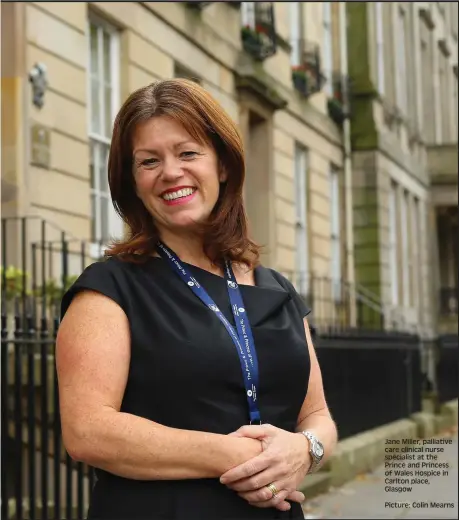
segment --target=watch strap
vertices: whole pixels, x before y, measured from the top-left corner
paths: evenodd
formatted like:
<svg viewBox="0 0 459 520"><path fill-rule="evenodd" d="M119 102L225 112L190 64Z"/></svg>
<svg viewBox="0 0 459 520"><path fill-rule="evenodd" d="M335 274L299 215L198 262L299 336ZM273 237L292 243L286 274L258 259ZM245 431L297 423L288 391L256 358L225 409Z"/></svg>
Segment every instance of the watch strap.
<svg viewBox="0 0 459 520"><path fill-rule="evenodd" d="M300 432L308 439L309 445L309 452L311 456L311 464L308 470L307 474L313 473L315 471L317 467L320 463L323 457L318 458L314 452L313 449L313 444L318 443L318 439L310 432L305 430Z"/></svg>

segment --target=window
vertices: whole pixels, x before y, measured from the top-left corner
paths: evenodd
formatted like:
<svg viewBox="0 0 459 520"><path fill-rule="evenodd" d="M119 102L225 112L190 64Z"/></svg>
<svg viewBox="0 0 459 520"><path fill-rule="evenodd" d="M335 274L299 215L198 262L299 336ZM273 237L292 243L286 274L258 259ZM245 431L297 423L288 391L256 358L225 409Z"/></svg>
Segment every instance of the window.
<svg viewBox="0 0 459 520"><path fill-rule="evenodd" d="M119 47L118 33L111 27L94 19L89 22L89 96L90 100L89 109L90 164L91 190L92 242L100 244L106 243L112 238L121 237L123 232L123 224L113 208L108 183L107 165L112 129L113 120L119 107Z"/></svg>
<svg viewBox="0 0 459 520"><path fill-rule="evenodd" d="M289 2L289 14L290 36L290 41L292 49L291 54L291 62L292 66L300 65L301 57L301 43L302 33L301 29L302 25L302 7L301 3L297 2Z"/></svg>
<svg viewBox="0 0 459 520"><path fill-rule="evenodd" d="M419 226L420 220L419 199L414 198L411 208L410 229L412 261L412 297L414 306L419 308L420 304L420 294L419 287L421 283L420 275L421 269L420 249L419 244L421 237Z"/></svg>
<svg viewBox="0 0 459 520"><path fill-rule="evenodd" d="M327 1L322 2L323 16L323 69L327 80L325 84L325 91L329 97L333 97L333 80L332 76L333 70L333 58L332 35L332 25L331 6L331 2Z"/></svg>
<svg viewBox="0 0 459 520"><path fill-rule="evenodd" d="M394 35L396 40L395 45L395 58L397 74L396 75L396 88L397 104L404 114L407 115L408 106L407 93L407 82L408 78L406 73L407 69L407 23L405 10L399 5L396 28Z"/></svg>
<svg viewBox="0 0 459 520"><path fill-rule="evenodd" d="M441 114L441 123L440 142L447 142L449 139L449 129L450 111L451 109L449 101L449 93L448 82L449 78L447 75L447 58L439 48L439 86Z"/></svg>
<svg viewBox="0 0 459 520"><path fill-rule="evenodd" d="M397 215L397 186L392 182L389 197L389 251L390 259L389 257L390 272L391 286L392 304L397 306L399 299L398 272L398 228L397 224L398 220Z"/></svg>
<svg viewBox="0 0 459 520"><path fill-rule="evenodd" d="M242 2L241 5L242 27L248 27L255 28L255 2Z"/></svg>
<svg viewBox="0 0 459 520"><path fill-rule="evenodd" d="M453 112L454 110L453 119L453 131L452 135L457 137L459 129L458 112L459 108L458 103L458 82L457 73L455 73L453 68L453 75L452 79L453 87Z"/></svg>
<svg viewBox="0 0 459 520"><path fill-rule="evenodd" d="M378 91L381 95L385 95L385 86L384 53L384 27L383 2L375 2L375 9L376 31L377 55L377 79Z"/></svg>
<svg viewBox="0 0 459 520"><path fill-rule="evenodd" d="M431 30L431 34L432 64L433 90L433 101L434 111L433 118L435 123L434 134L435 143L440 145L442 137L442 122L441 99L440 69L440 49L434 44L436 40L434 33Z"/></svg>
<svg viewBox="0 0 459 520"><path fill-rule="evenodd" d="M298 289L301 295L307 295L309 290L309 272L308 249L307 220L307 152L303 147L296 145L295 150L295 195L296 217L296 269L298 273Z"/></svg>
<svg viewBox="0 0 459 520"><path fill-rule="evenodd" d="M402 195L401 202L400 222L401 226L401 235L402 257L402 270L403 304L406 308L411 304L410 292L410 251L408 233L409 225L408 216L409 218L408 207L408 193L404 190Z"/></svg>
<svg viewBox="0 0 459 520"><path fill-rule="evenodd" d="M332 292L333 298L336 300L340 299L341 293L341 279L342 275L341 270L341 237L340 220L339 173L337 169L332 166L330 172L330 212L331 234L331 266Z"/></svg>

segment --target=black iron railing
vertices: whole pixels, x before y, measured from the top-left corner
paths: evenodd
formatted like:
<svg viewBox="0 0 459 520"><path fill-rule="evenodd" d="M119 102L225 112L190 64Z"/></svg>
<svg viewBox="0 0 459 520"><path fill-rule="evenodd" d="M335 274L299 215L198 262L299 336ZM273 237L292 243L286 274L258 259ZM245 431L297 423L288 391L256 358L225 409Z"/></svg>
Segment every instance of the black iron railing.
<svg viewBox="0 0 459 520"><path fill-rule="evenodd" d="M381 306L376 300L369 297L368 293L342 279L333 280L329 277L323 277L310 274L309 273L289 272L282 272L293 284L302 297L308 307L312 309L311 320L315 328L322 334L334 333L338 331L346 331L350 329L356 329L361 333L368 331L383 331L389 326L395 328L388 321Z"/></svg>
<svg viewBox="0 0 459 520"><path fill-rule="evenodd" d="M448 287L446 288L441 288L439 293L440 315L443 316L458 316L458 288Z"/></svg>
<svg viewBox="0 0 459 520"><path fill-rule="evenodd" d="M62 442L54 351L59 322L60 299L64 291L88 264L96 260L86 242L78 241L60 229L38 218L2 219L2 266L9 266L2 271L1 344L1 445L2 452L1 518L47 520L84 518L94 482L93 470L86 465L72 461L66 452ZM409 415L420 408L420 372L417 338L411 335L384 331L384 316L375 299L342 281L296 273L286 273L312 310L311 323L316 329L315 342L323 376L326 396L342 438ZM457 390L457 362L455 376L450 370L458 353L449 355L450 349L440 348L438 375L444 381L441 390L442 400L450 397L455 380ZM357 327L351 324L351 303L357 301Z"/></svg>
<svg viewBox="0 0 459 520"><path fill-rule="evenodd" d="M62 445L57 384L54 359L54 345L59 323L60 301L63 293L88 264L97 259L91 256L91 248L88 243L77 240L64 231L38 217L6 218L1 220L2 241L1 264L1 418L2 422L1 437L2 453L1 518L24 519L84 518L93 482L93 471L81 464L75 464L66 453Z"/></svg>
<svg viewBox="0 0 459 520"><path fill-rule="evenodd" d="M85 518L90 494L94 481L93 470L82 463L74 463L65 451L62 443L57 382L54 358L54 346L59 323L59 301L44 301L37 296L15 297L6 300L2 299L1 324L1 373L2 395L1 411L2 431L2 469L1 510L2 518L31 519Z"/></svg>
<svg viewBox="0 0 459 520"><path fill-rule="evenodd" d="M328 112L331 118L340 126L346 118L350 117L349 104L349 77L345 75L333 73L331 80L332 82L332 95L328 100Z"/></svg>
<svg viewBox="0 0 459 520"><path fill-rule="evenodd" d="M272 2L253 2L254 18L253 22L243 26L241 30L241 36L244 50L252 56L255 60L261 61L274 55L277 51L276 30L275 25L274 8Z"/></svg>
<svg viewBox="0 0 459 520"><path fill-rule="evenodd" d="M301 38L297 43L299 47L299 61L292 66L292 78L293 84L296 90L306 97L318 92L322 89L325 81L321 68L320 49L318 45Z"/></svg>
<svg viewBox="0 0 459 520"><path fill-rule="evenodd" d="M337 425L340 439L378 427L396 420L407 418L413 413L421 411L423 375L421 371L419 341L416 336L394 333L380 332L331 335L319 335L315 340L317 356L320 364L326 398L332 415Z"/></svg>
<svg viewBox="0 0 459 520"><path fill-rule="evenodd" d="M442 335L438 340L438 361L436 365L436 374L438 397L440 403L444 403L450 400L459 398L459 355L458 334Z"/></svg>

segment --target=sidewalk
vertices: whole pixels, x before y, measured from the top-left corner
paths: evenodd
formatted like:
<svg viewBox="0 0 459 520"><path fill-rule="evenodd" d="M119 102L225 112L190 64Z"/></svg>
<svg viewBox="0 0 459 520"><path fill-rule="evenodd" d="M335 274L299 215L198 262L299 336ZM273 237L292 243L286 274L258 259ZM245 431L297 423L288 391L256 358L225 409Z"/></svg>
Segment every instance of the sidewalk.
<svg viewBox="0 0 459 520"><path fill-rule="evenodd" d="M384 465L377 468L374 472L365 474L337 489L332 489L327 493L319 496L303 504L306 519L372 518L377 519L458 519L458 442L457 431L436 436L440 439L445 438L453 439L453 445L444 445L445 451L438 456L438 462L448 462L450 466L448 477L430 477L430 485L412 485L412 492L397 493L385 491L385 470ZM430 508L431 502L442 503L453 503L455 508ZM407 504L412 507L405 507L401 504Z"/></svg>

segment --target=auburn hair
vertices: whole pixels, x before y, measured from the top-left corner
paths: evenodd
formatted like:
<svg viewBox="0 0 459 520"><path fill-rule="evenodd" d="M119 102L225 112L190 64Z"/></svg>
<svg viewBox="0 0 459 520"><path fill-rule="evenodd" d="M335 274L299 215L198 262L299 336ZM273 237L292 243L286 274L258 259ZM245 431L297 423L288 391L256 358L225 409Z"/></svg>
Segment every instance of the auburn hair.
<svg viewBox="0 0 459 520"><path fill-rule="evenodd" d="M260 247L248 237L247 217L243 202L243 187L245 176L245 164L242 138L235 124L215 99L203 88L193 81L179 78L155 82L133 92L124 103L115 119L108 161L108 177L111 195L115 209L127 226L128 233L125 239L113 243L105 252L106 257L116 256L127 261L140 262L150 257L155 250L159 235L152 216L136 194L133 167L133 136L138 125L154 117L169 116L182 125L192 138L199 142L211 145L217 154L219 166L227 175L227 180L221 184L218 200L207 222L201 225L205 254L214 265L221 265L225 259L254 268L259 262Z"/></svg>

